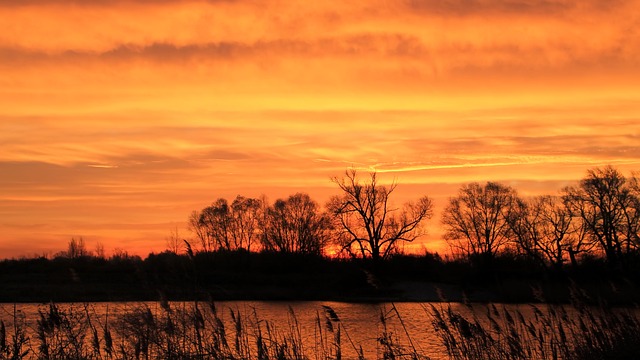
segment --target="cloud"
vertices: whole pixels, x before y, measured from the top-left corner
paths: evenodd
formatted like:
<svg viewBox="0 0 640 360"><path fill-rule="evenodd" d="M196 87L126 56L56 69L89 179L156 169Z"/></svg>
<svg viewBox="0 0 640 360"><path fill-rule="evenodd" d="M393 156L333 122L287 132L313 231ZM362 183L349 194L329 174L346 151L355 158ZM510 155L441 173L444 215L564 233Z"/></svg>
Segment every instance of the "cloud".
<svg viewBox="0 0 640 360"><path fill-rule="evenodd" d="M99 61L107 63L146 61L187 66L215 61L259 62L271 71L280 69L272 64L283 64L288 68L295 62L344 62L334 70L347 74L358 68L371 67L374 73L393 67L413 71L428 77L454 72L499 73L510 68L522 72L550 69L562 71L576 67L586 70L610 71L617 65L624 65L626 70L631 70L640 53L640 37L637 30L640 18L625 10L633 6L631 2L621 1L603 11L599 1L543 1L507 0L441 1L423 0L374 4L370 6L356 3L351 6L309 6L301 9L282 2L275 2L261 11L262 4L251 2L176 2L144 3L137 6L127 2L107 6L109 10L79 7L37 8L22 12L6 10L7 31L0 35L0 50L7 66L44 65L67 62L74 64ZM495 16L491 26L484 26L488 15ZM35 24L25 30L23 23ZM456 17L461 13L466 14L462 19Z"/></svg>
<svg viewBox="0 0 640 360"><path fill-rule="evenodd" d="M628 169L638 166L638 91L640 47L640 20L633 1L618 1L614 4L593 0L489 0L309 2L302 4L283 1L90 1L28 0L18 7L17 2L0 1L0 154L0 245L10 238L33 238L25 228L64 243L69 234L85 233L96 238L162 242L165 224L183 221L190 211L215 199L239 194L283 197L294 191L312 191L325 197L332 188L329 179L351 166L382 171L415 189L451 190L458 183L484 179L518 182L526 178L546 189L582 176L586 168L609 163Z"/></svg>
<svg viewBox="0 0 640 360"><path fill-rule="evenodd" d="M151 63L180 65L221 61L232 62L246 62L261 61L264 65L298 61L345 60L368 63L373 56L381 61L377 66L383 67L387 64L410 65L426 75L439 71L452 71L458 69L489 69L497 73L497 67L508 69L563 69L571 66L594 68L604 65L633 65L640 49L640 39L615 38L606 43L579 42L580 39L571 36L555 35L550 32L540 39L534 39L527 42L514 38L497 38L491 43L479 43L473 38L452 39L451 43L433 43L414 34L392 33L365 33L345 36L302 39L281 39L250 42L228 41L198 43L185 45L161 42L142 45L130 44L120 44L115 47L100 51L88 49L71 49L54 52L16 47L0 47L0 54L5 60L4 67L49 66L53 64L99 62L120 64L143 60Z"/></svg>
<svg viewBox="0 0 640 360"><path fill-rule="evenodd" d="M627 0L617 0L610 2L605 5L602 1L594 0L477 0L409 0L400 2L411 11L416 11L421 13L454 16L510 16L517 15L529 17L544 17L565 15L577 12L604 11L611 11L612 8L619 7L631 2Z"/></svg>
<svg viewBox="0 0 640 360"><path fill-rule="evenodd" d="M446 0L442 1L434 0L410 0L402 3L413 11L424 12L429 14L452 15L459 15L500 14L530 14L543 13L548 15L554 13L563 12L572 7L572 3L565 1L539 1L517 0Z"/></svg>
<svg viewBox="0 0 640 360"><path fill-rule="evenodd" d="M231 3L238 2L235 0L201 0L197 1L191 0L93 0L89 1L79 0L23 0L18 2L10 0L0 0L0 7L21 7L44 6L52 5L82 7L98 7L111 6L115 4L131 4L154 5L171 3L174 4L182 2L183 3L187 3L202 2L215 4L226 3Z"/></svg>

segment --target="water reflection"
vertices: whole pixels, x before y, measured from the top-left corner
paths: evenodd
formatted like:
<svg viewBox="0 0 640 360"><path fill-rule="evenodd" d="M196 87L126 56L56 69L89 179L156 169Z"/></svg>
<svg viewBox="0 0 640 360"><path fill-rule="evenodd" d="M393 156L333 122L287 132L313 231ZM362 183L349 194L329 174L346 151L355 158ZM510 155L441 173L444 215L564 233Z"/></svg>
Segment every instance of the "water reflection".
<svg viewBox="0 0 640 360"><path fill-rule="evenodd" d="M434 359L447 358L444 347L439 343L432 324L432 319L424 303L385 303L381 304L326 302L275 302L253 301L215 302L217 313L228 329L233 329L231 311L238 312L247 320L253 319L263 324L269 323L274 330L284 334L299 329L305 353L313 354L318 351L318 343L320 336L328 336L325 312L327 307L333 310L338 317L341 328L341 350L344 358L355 358L360 348L367 359L381 358L384 350L378 338L386 331L397 345L415 349L418 353L426 355ZM57 305L63 311L70 309L74 312L89 314L95 324L109 323L112 329L119 319L124 315L142 307L148 307L155 315L163 312L162 305L157 302L127 302L123 303L99 302L83 304L62 303ZM32 338L36 330L40 312L48 313L50 304L22 304L0 304L0 319L5 322L7 329L12 329L14 317L22 317ZM169 307L176 310L193 308L194 302L170 302ZM116 334L113 343L119 342Z"/></svg>

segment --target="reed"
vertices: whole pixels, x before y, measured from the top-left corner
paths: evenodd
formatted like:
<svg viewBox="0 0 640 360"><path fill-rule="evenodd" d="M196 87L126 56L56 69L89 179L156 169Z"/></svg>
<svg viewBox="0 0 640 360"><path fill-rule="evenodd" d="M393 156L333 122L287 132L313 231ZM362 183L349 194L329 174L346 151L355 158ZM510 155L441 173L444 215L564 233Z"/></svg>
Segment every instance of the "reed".
<svg viewBox="0 0 640 360"><path fill-rule="evenodd" d="M142 305L124 315L116 327L121 344L118 358L148 359L152 358L175 359L258 359L262 360L277 359L308 359L303 343L299 325L294 313L290 309L289 322L286 330L281 330L269 322L258 319L255 310L249 316L236 309L229 309L230 321L225 321L213 301L202 307L199 302L185 303L173 307L166 304L155 313L148 305ZM131 358L128 354L134 354Z"/></svg>
<svg viewBox="0 0 640 360"><path fill-rule="evenodd" d="M0 319L0 359L8 359L15 360L27 358L30 354L29 343L29 339L26 332L26 323L24 315L18 311L16 306L14 303L11 315L12 319L12 324L8 330L4 321Z"/></svg>
<svg viewBox="0 0 640 360"><path fill-rule="evenodd" d="M419 344L415 344L400 313L395 305L396 304L391 304L391 309L385 313L381 308L380 317L380 323L382 326L382 331L378 339L378 343L381 347L382 358L386 360L408 359L410 360L429 359L429 357L423 354L423 351L418 350ZM399 339L399 335L394 333L388 326L388 321L392 318L396 318L400 323L402 331L409 345L403 345Z"/></svg>
<svg viewBox="0 0 640 360"><path fill-rule="evenodd" d="M512 310L494 304L467 306L467 311L454 311L451 304L438 306L431 304L426 310L433 318L433 324L441 341L445 345L449 358L458 360L471 359L558 359L569 360L630 359L635 358L640 351L640 320L636 309L616 309L605 306L588 306L582 301L576 299L572 305L529 305L534 316L525 316L520 309Z"/></svg>
<svg viewBox="0 0 640 360"><path fill-rule="evenodd" d="M30 325L14 305L12 312L4 311L13 318L8 323L0 319L0 359L75 359L79 360L136 359L192 359L321 360L364 359L373 349L363 349L349 334L350 328L333 308L325 305L315 313L313 339L306 338L294 310L289 307L286 324L275 324L259 317L256 309L218 308L214 302L193 302L171 303L161 301L155 304L140 304L126 309L123 314L113 315L107 306L104 314L99 314L89 305L62 306L52 303L40 309L34 325ZM467 304L457 308L448 303L423 304L425 323L431 321L446 352L442 355L451 359L560 359L566 360L635 358L640 351L640 319L636 309L615 309L605 305L589 306L582 295L577 292L572 305L526 305L516 308L492 304ZM375 355L370 357L387 360L409 360L428 359L422 346L408 329L397 307L392 304L380 310Z"/></svg>

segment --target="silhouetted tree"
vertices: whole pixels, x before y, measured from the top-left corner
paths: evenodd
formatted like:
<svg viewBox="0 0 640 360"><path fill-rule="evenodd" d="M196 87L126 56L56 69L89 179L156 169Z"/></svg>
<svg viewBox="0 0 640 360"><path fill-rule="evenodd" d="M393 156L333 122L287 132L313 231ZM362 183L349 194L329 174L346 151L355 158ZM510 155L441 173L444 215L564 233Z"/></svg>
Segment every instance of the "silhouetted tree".
<svg viewBox="0 0 640 360"><path fill-rule="evenodd" d="M330 238L330 220L327 214L320 212L318 204L310 198L309 194L298 193L285 199L279 199L271 206L266 209L263 226L262 237L263 250L293 253L314 254L321 255Z"/></svg>
<svg viewBox="0 0 640 360"><path fill-rule="evenodd" d="M340 246L351 255L366 258L371 258L375 261L386 258L397 250L400 242L411 242L423 234L421 224L433 216L433 203L427 196L422 197L415 202L406 203L403 208L393 208L389 201L391 195L398 184L393 183L389 187L378 184L376 172L371 173L368 182L360 182L355 169L347 170L345 177L332 179L342 191L341 195L333 197L329 202L327 207L334 217L336 224L338 239Z"/></svg>
<svg viewBox="0 0 640 360"><path fill-rule="evenodd" d="M568 258L576 266L576 255L589 250L591 246L585 239L585 233L581 220L574 217L569 207L559 196L542 195L529 200L518 199L508 220L518 249L545 266L549 265L560 269Z"/></svg>
<svg viewBox="0 0 640 360"><path fill-rule="evenodd" d="M188 221L189 230L194 233L197 239L200 244L201 249L205 252L209 252L213 249L210 247L214 245L214 240L206 227L200 221L202 215L202 211L194 210L190 215Z"/></svg>
<svg viewBox="0 0 640 360"><path fill-rule="evenodd" d="M108 258L112 261L121 261L134 260L138 260L141 258L138 256L129 254L129 252L122 248L116 247L118 248L114 248L113 252L110 258Z"/></svg>
<svg viewBox="0 0 640 360"><path fill-rule="evenodd" d="M95 246L95 257L102 259L106 259L105 249L103 244L101 242L97 242Z"/></svg>
<svg viewBox="0 0 640 360"><path fill-rule="evenodd" d="M639 201L635 176L629 181L617 170L610 166L606 167L588 170L586 177L580 181L579 185L565 188L564 197L571 210L581 218L587 230L588 235L604 254L608 262L613 266L620 264L626 254L638 250L638 231L640 214L638 205Z"/></svg>
<svg viewBox="0 0 640 360"><path fill-rule="evenodd" d="M630 226L628 228L628 233L629 243L636 251L640 249L640 178L638 177L638 173L633 173L628 182L631 195L630 207L627 212L627 221Z"/></svg>
<svg viewBox="0 0 640 360"><path fill-rule="evenodd" d="M78 239L73 238L68 242L67 257L72 259L81 257L89 255L82 237Z"/></svg>
<svg viewBox="0 0 640 360"><path fill-rule="evenodd" d="M516 191L508 186L493 182L488 182L483 186L476 182L461 186L458 196L449 198L449 203L444 210L442 216L442 223L445 229L445 238L453 249L461 251L463 255L475 257L479 255L486 261L491 261L495 256L509 241L510 228L508 219L512 216L517 197Z"/></svg>
<svg viewBox="0 0 640 360"><path fill-rule="evenodd" d="M254 198L248 198L238 195L231 205L232 215L231 229L232 233L232 243L236 249L245 249L251 252L252 245L259 239L259 226L260 214L262 206L262 201Z"/></svg>
<svg viewBox="0 0 640 360"><path fill-rule="evenodd" d="M202 246L203 251L221 250L235 250L240 249L251 250L251 247L258 238L258 226L259 214L261 207L261 201L257 199L248 198L238 195L230 206L225 198L220 198L214 202L211 206L205 208L199 212L192 213L189 221L191 230L195 233Z"/></svg>
<svg viewBox="0 0 640 360"><path fill-rule="evenodd" d="M199 226L204 227L207 234L207 238L210 242L206 247L213 250L221 249L226 250L231 250L230 232L231 230L231 218L229 206L227 200L223 198L218 198L211 206L204 208L201 212L199 220Z"/></svg>
<svg viewBox="0 0 640 360"><path fill-rule="evenodd" d="M175 227L175 228L171 230L169 235L166 239L166 242L167 250L175 254L179 254L184 246L183 243L184 245L183 239L180 237L179 232L177 227Z"/></svg>

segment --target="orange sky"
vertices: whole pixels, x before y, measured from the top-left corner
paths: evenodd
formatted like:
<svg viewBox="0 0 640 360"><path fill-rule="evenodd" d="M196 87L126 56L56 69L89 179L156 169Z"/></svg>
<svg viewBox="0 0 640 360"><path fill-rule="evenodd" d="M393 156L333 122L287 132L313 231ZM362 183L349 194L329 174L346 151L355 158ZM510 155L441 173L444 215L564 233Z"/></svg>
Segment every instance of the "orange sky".
<svg viewBox="0 0 640 360"><path fill-rule="evenodd" d="M312 2L256 1L0 0L0 258L60 251L72 236L83 236L90 249L101 241L108 252L120 247L142 255L163 250L170 230L177 226L185 237L184 223L190 212L222 197L267 195L272 199L303 190L322 203L336 191L328 177L339 175L349 166L380 171L384 181L398 180L398 201L424 194L434 197L439 208L463 182L494 180L514 185L522 194L551 193L583 176L588 168L611 163L626 174L640 168L640 0L494 0L330 1ZM415 246L441 249L437 218L430 223L430 234Z"/></svg>

